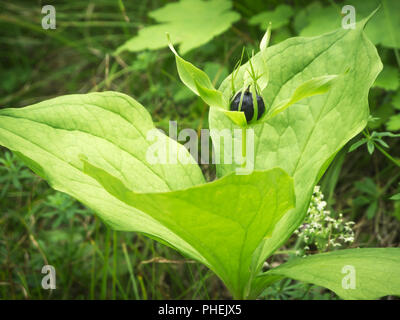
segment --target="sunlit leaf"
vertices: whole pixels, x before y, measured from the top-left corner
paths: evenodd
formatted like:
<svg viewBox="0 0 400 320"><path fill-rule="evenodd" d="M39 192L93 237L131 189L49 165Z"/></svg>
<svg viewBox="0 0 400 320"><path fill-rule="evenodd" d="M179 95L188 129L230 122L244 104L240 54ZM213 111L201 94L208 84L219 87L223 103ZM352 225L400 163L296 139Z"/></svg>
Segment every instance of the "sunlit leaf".
<svg viewBox="0 0 400 320"><path fill-rule="evenodd" d="M189 62L180 57L174 48L171 42L168 34L167 34L169 41L169 46L171 50L174 54L176 58L176 64L179 76L182 82L193 92L197 95L201 97L208 105L213 106L219 107L224 109L228 109L228 103L227 99L223 96L221 92L215 89L211 81L206 73Z"/></svg>
<svg viewBox="0 0 400 320"><path fill-rule="evenodd" d="M232 174L211 183L179 191L163 193L136 193L130 190L118 179L103 170L85 162L84 171L93 177L113 196L127 204L146 213L193 246L206 260L206 264L220 277L235 296L241 298L246 296L249 289L249 281L252 276L250 270L252 254L263 238L270 235L275 225L286 211L294 206L294 196L292 180L286 173L279 169L253 173L249 175L240 175Z"/></svg>
<svg viewBox="0 0 400 320"><path fill-rule="evenodd" d="M200 168L184 147L155 129L149 114L138 102L126 95L112 92L70 95L48 100L25 108L0 110L0 144L17 153L27 165L44 178L54 188L70 195L94 210L103 221L116 230L140 232L178 250L185 255L203 263L217 273L235 296L241 298L246 296L253 275L250 271L252 254L262 240L271 235L276 224L286 211L294 207L295 202L292 178L279 168L242 175L234 174L210 183L205 182ZM156 133L158 155L168 155L168 161L153 162L149 160L148 151L155 146L153 139L148 138L150 132ZM177 149L176 153L169 154L170 149Z"/></svg>
<svg viewBox="0 0 400 320"><path fill-rule="evenodd" d="M382 67L381 62L375 48L363 33L364 21L358 23L355 30L341 28L331 33L312 38L292 38L273 46L268 47L266 54L270 75L270 83L262 93L266 107L273 105L290 98L300 85L313 78L338 74L329 91L303 100L294 106L286 109L269 120L248 125L254 130L255 140L255 169L266 169L278 166L282 168L294 177L296 196L296 208L288 212L277 225L270 239L266 239L254 254L254 268L259 270L267 258L286 241L304 219L314 187L339 150L365 127L369 118L368 93ZM210 128L220 130L227 128L232 130L234 126L232 122L214 108L211 108L209 120ZM223 176L236 170L237 164L217 164L217 176ZM239 87L243 80L244 72L249 67L245 64L238 72L234 85ZM262 71L264 63L261 55L257 54L253 59L253 64ZM221 85L220 90L228 93L231 89L230 76Z"/></svg>
<svg viewBox="0 0 400 320"><path fill-rule="evenodd" d="M322 76L311 79L303 83L298 87L296 89L291 97L281 102L276 106L272 106L272 112L266 116L266 120L271 118L275 116L283 111L292 105L298 102L303 99L316 95L326 93L331 87L334 81L337 77L337 75L325 75L327 76Z"/></svg>

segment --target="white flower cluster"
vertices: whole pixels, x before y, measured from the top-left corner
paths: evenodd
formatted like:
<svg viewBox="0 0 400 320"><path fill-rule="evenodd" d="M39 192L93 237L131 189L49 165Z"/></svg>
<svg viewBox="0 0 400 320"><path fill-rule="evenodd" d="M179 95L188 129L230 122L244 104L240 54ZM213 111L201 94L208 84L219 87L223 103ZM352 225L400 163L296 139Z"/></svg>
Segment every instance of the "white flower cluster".
<svg viewBox="0 0 400 320"><path fill-rule="evenodd" d="M351 244L354 240L354 233L352 229L353 221L345 222L341 213L339 215L337 219L330 217L331 212L325 209L327 205L326 201L323 201L324 196L319 186L316 186L313 193L306 218L302 226L294 232L298 235L302 249L297 248L296 255L304 256L311 251L315 250L319 252L324 252L331 248L339 247L345 244Z"/></svg>

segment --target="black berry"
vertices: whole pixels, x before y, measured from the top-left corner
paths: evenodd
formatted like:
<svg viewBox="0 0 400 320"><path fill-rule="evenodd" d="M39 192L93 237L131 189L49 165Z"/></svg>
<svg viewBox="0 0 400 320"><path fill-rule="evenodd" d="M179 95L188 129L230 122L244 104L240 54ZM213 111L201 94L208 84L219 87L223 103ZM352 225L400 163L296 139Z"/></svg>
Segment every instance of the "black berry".
<svg viewBox="0 0 400 320"><path fill-rule="evenodd" d="M245 115L247 122L251 121L254 115L254 110L252 93L250 91L246 90L243 95L243 98L240 112L241 111L245 113ZM257 100L258 112L257 116L257 120L261 118L265 111L265 105L263 100L261 96L258 95L256 96ZM243 92L238 92L232 101L230 107L231 111L238 111L239 109L240 101L242 93Z"/></svg>

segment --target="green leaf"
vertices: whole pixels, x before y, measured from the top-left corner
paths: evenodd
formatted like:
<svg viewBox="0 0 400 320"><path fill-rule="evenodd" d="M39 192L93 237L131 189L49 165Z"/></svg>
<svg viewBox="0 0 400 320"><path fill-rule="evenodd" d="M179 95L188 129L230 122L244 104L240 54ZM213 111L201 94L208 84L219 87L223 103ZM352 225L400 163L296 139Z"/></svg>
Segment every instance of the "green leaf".
<svg viewBox="0 0 400 320"><path fill-rule="evenodd" d="M252 17L248 22L252 25L259 25L262 30L265 30L271 21L271 26L272 30L280 28L288 24L290 19L293 15L294 12L291 6L283 4L277 6L274 10L262 12Z"/></svg>
<svg viewBox="0 0 400 320"><path fill-rule="evenodd" d="M376 213L378 206L378 201L373 201L368 207L366 213L367 219L372 219L376 214Z"/></svg>
<svg viewBox="0 0 400 320"><path fill-rule="evenodd" d="M261 41L260 42L260 51L262 52L267 49L270 41L272 26L270 22L268 25L268 27Z"/></svg>
<svg viewBox="0 0 400 320"><path fill-rule="evenodd" d="M0 111L0 144L16 152L29 167L47 180L50 185L57 190L67 193L97 212L98 216L112 228L123 231L135 231L144 233L158 239L162 239L171 246L188 255L201 261L202 257L188 244L157 221L148 215L127 205L111 196L94 180L83 173L83 165L80 158L82 154L93 164L106 170L123 181L128 187L137 192L163 192L185 188L204 183L203 175L197 164L184 147L155 129L149 114L138 102L126 95L113 92L106 92L81 95L69 95L45 101L25 108L13 109L4 109ZM147 141L147 133L151 130L158 132L157 141L169 148L175 147L188 163L178 162L174 164L151 164L147 161L146 152L155 141Z"/></svg>
<svg viewBox="0 0 400 320"><path fill-rule="evenodd" d="M200 169L184 147L155 129L148 112L131 97L113 91L83 95L69 95L45 101L28 107L17 109L5 109L0 111L0 144L21 155L26 164L46 178L51 186L74 197L95 211L104 222L114 229L125 231L137 231L180 251L185 255L204 263L217 273L236 297L246 297L253 275L250 271L252 254L262 240L271 235L273 228L286 211L293 207L295 203L293 181L283 170L277 168L245 175L231 175L206 185ZM173 160L168 152L170 148L176 148L181 156L176 163L157 164L149 161L148 152L154 145L154 141L148 139L150 132L156 132L158 147L165 146L165 150L157 149L160 156L167 154L169 162Z"/></svg>
<svg viewBox="0 0 400 320"><path fill-rule="evenodd" d="M176 58L176 63L179 76L182 82L194 93L202 98L204 102L211 106L214 106L226 109L228 108L228 102L221 92L215 89L211 81L206 73L192 64L181 58L174 48L170 39L169 34L167 34L170 49L174 54Z"/></svg>
<svg viewBox="0 0 400 320"><path fill-rule="evenodd" d="M285 110L292 105L301 100L315 95L326 93L331 87L334 81L338 76L336 75L325 75L327 76L322 76L311 79L303 83L298 87L296 89L291 97L281 102L276 106L272 106L272 112L265 117L265 120L268 120L273 117Z"/></svg>
<svg viewBox="0 0 400 320"><path fill-rule="evenodd" d="M266 107L273 105L290 98L296 88L309 79L331 74L341 74L336 79L327 93L309 98L292 108L288 108L268 121L254 123L248 126L254 130L255 156L255 170L264 170L279 166L294 178L296 197L296 208L288 212L277 225L271 238L265 240L254 255L254 268L259 270L267 257L283 244L304 219L314 187L338 151L364 128L369 118L368 97L369 90L382 68L382 64L375 48L365 36L362 30L365 21L357 23L358 28L354 30L339 29L332 33L312 38L292 38L273 46L268 47L266 54L269 66L270 82L262 94ZM219 130L235 128L233 123L214 108L211 108L209 118L210 128ZM236 170L237 164L217 164L217 176L223 176ZM248 65L244 64L238 71L234 86L239 87ZM231 92L230 75L221 85L220 90L224 92ZM257 54L253 59L253 64L262 70L264 64L261 55ZM213 142L218 144L219 138L211 132Z"/></svg>
<svg viewBox="0 0 400 320"><path fill-rule="evenodd" d="M223 110L224 113L237 125L243 128L247 126L247 121L244 112L238 111L233 111Z"/></svg>
<svg viewBox="0 0 400 320"><path fill-rule="evenodd" d="M355 150L364 144L367 143L368 140L365 138L364 138L360 140L355 143L350 147L348 152L350 153L351 152Z"/></svg>
<svg viewBox="0 0 400 320"><path fill-rule="evenodd" d="M379 190L373 179L372 179L368 177L368 178L363 179L362 181L358 181L354 183L355 188L360 191L365 193L373 197L374 198L378 196L379 196Z"/></svg>
<svg viewBox="0 0 400 320"><path fill-rule="evenodd" d="M375 82L374 87L378 87L387 90L387 91L392 90L397 90L399 86L399 80L400 74L398 69L389 65L385 65L382 71L379 75Z"/></svg>
<svg viewBox="0 0 400 320"><path fill-rule="evenodd" d="M391 116L386 124L387 131L388 130L395 131L399 131L400 129L400 114L396 114L396 115Z"/></svg>
<svg viewBox="0 0 400 320"><path fill-rule="evenodd" d="M383 147L388 148L389 148L389 146L386 142L379 138L375 140L376 142L380 143Z"/></svg>
<svg viewBox="0 0 400 320"><path fill-rule="evenodd" d="M374 131L371 136L371 138L376 137L380 137L378 138L385 137L390 137L395 138L400 137L400 134L395 134L391 132L378 132Z"/></svg>
<svg viewBox="0 0 400 320"><path fill-rule="evenodd" d="M391 102L394 107L399 110L400 110L400 91L397 91L395 95L393 97Z"/></svg>
<svg viewBox="0 0 400 320"><path fill-rule="evenodd" d="M207 1L199 0L182 0L178 2L168 4L161 8L150 12L149 16L160 23L140 29L138 35L130 39L116 50L116 55L124 51L138 52L147 49L153 50L162 48L167 46L167 42L165 38L165 33L168 32L174 37L174 44L180 44L180 53L183 54L210 41L216 36L226 31L232 24L240 19L240 15L231 10L232 4L230 0L211 0Z"/></svg>
<svg viewBox="0 0 400 320"><path fill-rule="evenodd" d="M372 140L368 140L367 145L367 149L369 154L372 155L375 149L375 146Z"/></svg>
<svg viewBox="0 0 400 320"><path fill-rule="evenodd" d="M160 193L137 193L130 190L118 179L101 169L85 161L85 172L94 178L112 195L127 204L146 213L193 246L204 258L207 264L225 283L236 298L246 297L251 276L250 269L252 254L262 239L271 234L275 225L286 211L294 206L294 193L292 180L282 169L273 169L268 171L254 172L249 175L238 175L232 174L213 182L182 190Z"/></svg>
<svg viewBox="0 0 400 320"><path fill-rule="evenodd" d="M328 288L344 299L376 299L388 295L400 295L400 248L373 248L371 249L349 249L314 255L304 258L298 258L283 264L261 275L256 278L257 287L262 289L265 283L269 283L286 277ZM350 281L353 274L355 277L354 282Z"/></svg>
<svg viewBox="0 0 400 320"><path fill-rule="evenodd" d="M389 199L392 200L400 200L400 193L394 195Z"/></svg>
<svg viewBox="0 0 400 320"><path fill-rule="evenodd" d="M354 6L356 15L356 24L381 5L381 7L368 23L365 30L367 35L375 45L381 44L386 47L393 48L400 48L400 37L398 31L400 27L400 2L387 0L348 0L345 4ZM295 21L295 27L301 36L314 36L340 28L343 17L341 13L340 7L332 6L323 7L320 3L314 2L298 14Z"/></svg>
<svg viewBox="0 0 400 320"><path fill-rule="evenodd" d="M198 94L207 105L212 106L216 106L222 108L227 108L228 104L227 100L224 97L220 91L214 89L210 89L203 86L198 83L197 80L194 80Z"/></svg>
<svg viewBox="0 0 400 320"><path fill-rule="evenodd" d="M341 15L340 10L332 6L328 6L324 7L320 2L317 1L310 4L302 10L295 16L294 25L297 32L300 36L306 36L306 37L319 35L322 33L326 33L334 30L341 27L341 21L343 17Z"/></svg>

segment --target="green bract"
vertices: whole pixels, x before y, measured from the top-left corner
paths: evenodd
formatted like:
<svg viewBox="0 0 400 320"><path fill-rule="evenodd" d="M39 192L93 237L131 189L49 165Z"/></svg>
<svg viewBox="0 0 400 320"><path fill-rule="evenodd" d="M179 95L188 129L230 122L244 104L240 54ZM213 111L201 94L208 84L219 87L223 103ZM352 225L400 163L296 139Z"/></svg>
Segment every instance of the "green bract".
<svg viewBox="0 0 400 320"><path fill-rule="evenodd" d="M157 137L160 144L177 149L181 156L168 164L149 163L145 155L150 145L146 134L155 128L150 116L142 105L122 93L110 92L63 96L20 109L0 109L0 144L15 152L34 171L49 182L52 187L69 194L96 211L103 221L116 230L141 232L208 266L221 278L236 298L254 298L269 284L284 277L288 277L325 286L345 298L375 298L389 294L400 294L400 249L353 249L312 256L291 261L263 274L260 269L265 260L286 241L304 219L314 187L338 151L365 126L368 118L368 92L382 67L375 48L363 34L364 20L353 30L339 30L313 38L293 38L267 49L270 29L262 39L259 53L233 71L217 91L205 73L180 57L170 45L175 55L179 74L183 82L210 106L210 128L217 129L253 128L255 135L255 171L248 175L235 175L236 164L217 164L218 180L206 183L198 165L183 146L161 133ZM267 110L259 120L247 123L243 112L228 110L232 96L250 85L250 90L261 93ZM356 286L349 289L342 286L343 270L352 265L356 271Z"/></svg>
<svg viewBox="0 0 400 320"><path fill-rule="evenodd" d="M270 74L268 63L267 49L269 42L271 31L271 25L270 25L260 43L260 51L258 55L250 59L244 66L240 67L242 57L236 66L238 66L232 73L223 83L220 90L215 89L206 73L185 60L177 53L172 44L169 34L167 34L170 49L175 54L178 73L182 82L205 102L210 106L223 113L236 125L240 127L247 127L247 122L243 111L230 111L230 101L240 92L244 93L249 88L252 94L255 108L254 114L258 111L256 102L258 93L265 92L268 85ZM265 121L275 116L297 102L308 97L325 93L329 90L338 76L333 74L331 75L320 75L316 77L312 76L302 83L295 87L290 97L265 106L267 110L259 121ZM255 122L257 117L253 117L251 122ZM227 89L223 86L228 83ZM280 68L280 64L277 65L276 67Z"/></svg>

